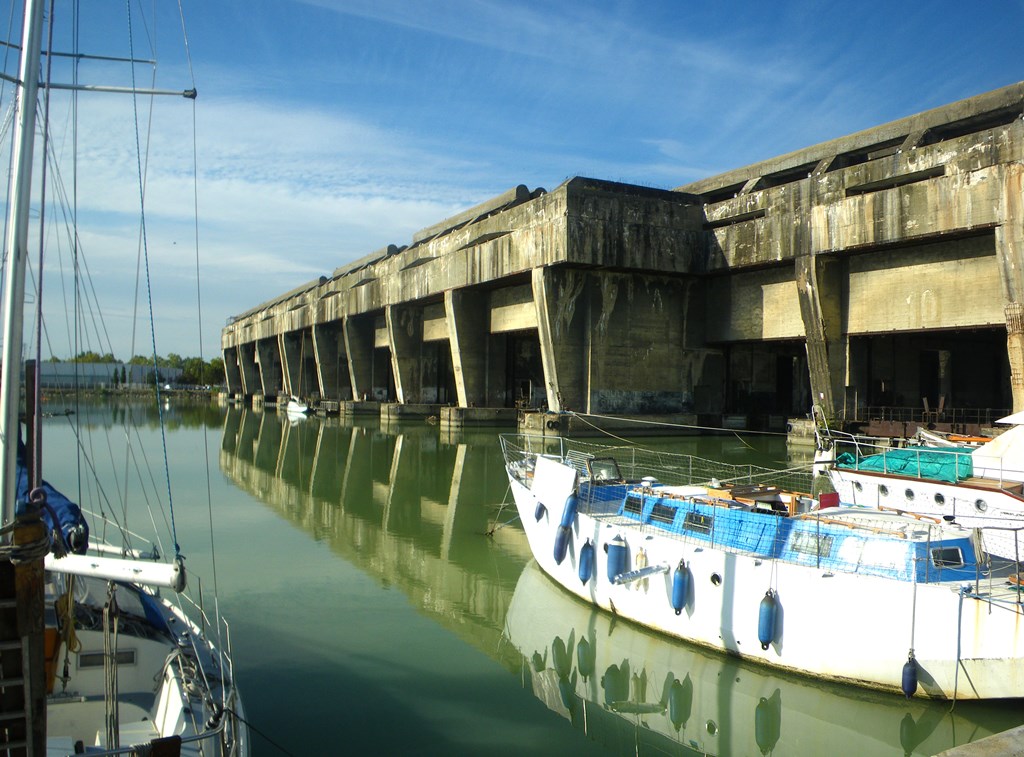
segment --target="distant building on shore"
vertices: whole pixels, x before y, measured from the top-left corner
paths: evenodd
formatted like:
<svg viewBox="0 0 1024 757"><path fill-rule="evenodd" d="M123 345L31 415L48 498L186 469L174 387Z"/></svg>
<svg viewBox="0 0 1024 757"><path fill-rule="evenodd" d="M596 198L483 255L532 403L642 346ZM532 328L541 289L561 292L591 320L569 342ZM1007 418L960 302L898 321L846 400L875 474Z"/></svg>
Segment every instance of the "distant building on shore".
<svg viewBox="0 0 1024 757"><path fill-rule="evenodd" d="M113 388L118 386L141 387L153 384L154 369L152 365L135 365L118 362L104 363L40 362L39 367L40 387L50 389L70 389L75 387L91 389ZM161 383L172 384L177 382L183 371L179 368L160 367L158 371L158 379Z"/></svg>

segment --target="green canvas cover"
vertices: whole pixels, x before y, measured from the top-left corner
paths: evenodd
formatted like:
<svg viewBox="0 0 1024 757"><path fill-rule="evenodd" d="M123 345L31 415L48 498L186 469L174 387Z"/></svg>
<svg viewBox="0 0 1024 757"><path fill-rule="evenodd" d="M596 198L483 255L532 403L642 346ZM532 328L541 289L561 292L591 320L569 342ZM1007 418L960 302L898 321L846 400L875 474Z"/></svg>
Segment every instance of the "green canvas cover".
<svg viewBox="0 0 1024 757"><path fill-rule="evenodd" d="M895 449L861 458L858 462L851 453L844 453L838 456L836 463L840 468L881 472L953 483L973 476L973 460L969 453L951 449L920 447L922 448Z"/></svg>

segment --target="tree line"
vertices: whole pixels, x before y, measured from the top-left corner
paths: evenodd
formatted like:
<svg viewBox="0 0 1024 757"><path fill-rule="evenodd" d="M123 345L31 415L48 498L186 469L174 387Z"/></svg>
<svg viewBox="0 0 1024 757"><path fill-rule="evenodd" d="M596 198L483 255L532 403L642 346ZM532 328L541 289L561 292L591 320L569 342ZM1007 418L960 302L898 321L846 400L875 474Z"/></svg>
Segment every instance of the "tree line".
<svg viewBox="0 0 1024 757"><path fill-rule="evenodd" d="M156 369L165 368L182 370L176 383L195 385L215 385L224 383L224 368L223 359L218 356L207 362L198 357L183 357L175 353L169 353L166 357L156 356ZM118 360L112 353L100 354L93 351L84 351L72 358L63 360L55 356L49 358L49 362L123 364L153 367L154 361L152 356L135 355L127 361Z"/></svg>

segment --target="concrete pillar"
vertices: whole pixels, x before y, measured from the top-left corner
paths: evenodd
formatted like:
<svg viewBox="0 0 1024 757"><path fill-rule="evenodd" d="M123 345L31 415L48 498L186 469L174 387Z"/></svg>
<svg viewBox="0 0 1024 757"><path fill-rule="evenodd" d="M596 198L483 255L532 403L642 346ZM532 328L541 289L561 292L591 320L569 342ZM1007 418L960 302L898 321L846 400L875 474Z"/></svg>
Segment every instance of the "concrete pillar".
<svg viewBox="0 0 1024 757"><path fill-rule="evenodd" d="M372 399L373 386L374 320L373 316L362 315L358 316L345 316L343 323L344 341L352 394L354 400Z"/></svg>
<svg viewBox="0 0 1024 757"><path fill-rule="evenodd" d="M386 319L392 366L398 402L404 404L415 404L421 402L422 382L422 354L423 342L422 309L419 305L402 306L390 304L386 309Z"/></svg>
<svg viewBox="0 0 1024 757"><path fill-rule="evenodd" d="M258 372L258 367L256 357L256 342L251 342L238 345L238 363L241 379L242 392L245 396L250 397L262 391L262 384Z"/></svg>
<svg viewBox="0 0 1024 757"><path fill-rule="evenodd" d="M488 323L488 299L486 293L472 290L447 290L445 294L445 311L459 407L483 406L487 405Z"/></svg>
<svg viewBox="0 0 1024 757"><path fill-rule="evenodd" d="M537 268L532 271L532 283L541 356L544 371L548 408L556 412L585 409L587 392L584 383L586 365L584 319L577 311L577 304L584 304L580 298L585 289L586 273L572 269Z"/></svg>
<svg viewBox="0 0 1024 757"><path fill-rule="evenodd" d="M281 353L278 339L274 338L257 340L256 347L257 361L259 365L259 371L260 383L263 395L270 397L276 396L284 391Z"/></svg>
<svg viewBox="0 0 1024 757"><path fill-rule="evenodd" d="M808 364L813 402L821 407L829 418L845 410L845 390L847 370L847 340L842 331L841 264L810 252L796 256L796 281L802 317L805 329Z"/></svg>
<svg viewBox="0 0 1024 757"><path fill-rule="evenodd" d="M1005 305L1005 311L1007 334L1007 349L1010 372L1010 378L1014 412L1024 411L1024 303L1013 302Z"/></svg>
<svg viewBox="0 0 1024 757"><path fill-rule="evenodd" d="M304 328L296 331L283 333L279 337L279 341L283 374L283 385L287 394L308 398L318 391L317 371L311 329Z"/></svg>
<svg viewBox="0 0 1024 757"><path fill-rule="evenodd" d="M223 348L222 355L225 374L225 382L228 394L243 393L241 375L239 365L239 351L237 347Z"/></svg>
<svg viewBox="0 0 1024 757"><path fill-rule="evenodd" d="M301 395L299 377L301 370L301 333L297 332L279 333L278 338L281 360L283 385L285 394L297 396Z"/></svg>
<svg viewBox="0 0 1024 757"><path fill-rule="evenodd" d="M314 324L312 328L313 346L316 362L318 386L321 397L334 400L349 400L353 398L347 363L345 359L344 338L341 320L328 323Z"/></svg>
<svg viewBox="0 0 1024 757"><path fill-rule="evenodd" d="M1010 164L1005 167L1005 175L1001 210L1002 224L995 229L995 244L1003 288L1004 305L1007 333L1007 350L1010 370L1013 412L1024 410L1024 264L1024 164Z"/></svg>

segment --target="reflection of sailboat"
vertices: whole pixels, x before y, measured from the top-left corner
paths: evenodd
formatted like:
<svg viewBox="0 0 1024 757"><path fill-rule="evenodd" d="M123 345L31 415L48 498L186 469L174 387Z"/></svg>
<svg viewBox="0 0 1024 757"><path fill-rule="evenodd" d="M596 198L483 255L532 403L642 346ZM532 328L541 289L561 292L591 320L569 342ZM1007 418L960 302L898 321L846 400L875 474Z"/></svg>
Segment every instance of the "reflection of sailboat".
<svg viewBox="0 0 1024 757"><path fill-rule="evenodd" d="M601 608L671 636L778 668L826 680L933 698L1000 699L1024 697L1024 613L1017 588L1017 566L988 559L981 530L901 512L822 506L810 497L751 480L753 470L679 455L622 446L610 448L567 439L505 435L501 437L511 491L533 554L544 571L567 590ZM850 640L839 655L822 646L822 639ZM886 634L878 634L878 618L884 618ZM778 472L761 471L769 481Z"/></svg>
<svg viewBox="0 0 1024 757"><path fill-rule="evenodd" d="M285 408L287 414L290 420L304 419L311 411L307 403L295 396L291 394L288 398Z"/></svg>
<svg viewBox="0 0 1024 757"><path fill-rule="evenodd" d="M806 754L930 754L983 737L1009 726L1011 722L987 725L976 722L979 715L995 720L992 712L975 703L960 703L952 713L947 705L869 692L775 673L755 665L667 639L599 611L571 597L545 576L535 562L530 562L519 579L506 619L506 635L521 654L535 695L594 740L632 754L709 754L713 755Z"/></svg>
<svg viewBox="0 0 1024 757"><path fill-rule="evenodd" d="M44 11L43 2L24 2L24 28L10 191L4 301L4 379L0 393L0 489L3 499L4 542L0 564L0 632L0 686L4 688L0 750L8 754L246 754L247 740L229 658L210 642L205 632L222 633L219 617L214 626L197 605L188 609L202 618L201 625L191 620L185 609L185 575L176 535L172 560L159 563L150 549L144 554L124 523L98 516L91 521L91 544L81 523L55 526L49 508L61 497L41 480L42 459L33 433L30 448L19 455L19 381L22 353L28 225ZM27 392L33 417L29 427L38 432L38 387ZM43 164L56 168L54 156L45 154ZM57 20L48 16L52 31Z"/></svg>

